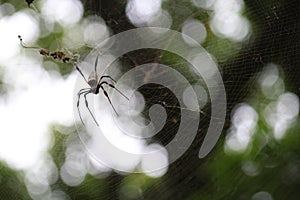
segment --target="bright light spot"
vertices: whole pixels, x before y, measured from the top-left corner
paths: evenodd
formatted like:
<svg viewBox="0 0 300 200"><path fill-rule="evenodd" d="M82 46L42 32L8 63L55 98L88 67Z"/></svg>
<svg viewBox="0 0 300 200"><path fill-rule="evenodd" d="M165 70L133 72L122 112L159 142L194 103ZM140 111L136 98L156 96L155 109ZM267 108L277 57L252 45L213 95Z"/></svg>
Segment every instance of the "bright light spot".
<svg viewBox="0 0 300 200"><path fill-rule="evenodd" d="M89 46L94 48L95 47L101 43L103 41L109 37L109 31L103 20L101 18L97 17L98 18L92 18L84 20L83 24L84 36L84 42Z"/></svg>
<svg viewBox="0 0 300 200"><path fill-rule="evenodd" d="M207 34L204 24L197 20L193 19L185 22L182 28L183 38L186 43L191 46L196 46L204 42L206 38ZM195 45L195 41L199 43L197 43ZM186 34L188 36L190 37L187 37L186 38ZM194 39L195 40L190 40L192 39L191 38Z"/></svg>
<svg viewBox="0 0 300 200"><path fill-rule="evenodd" d="M253 161L247 161L243 163L242 168L243 171L246 175L251 176L257 176L259 173L259 168L258 164Z"/></svg>
<svg viewBox="0 0 300 200"><path fill-rule="evenodd" d="M212 19L210 23L211 28L214 33L220 35L235 41L241 41L247 38L249 34L250 30L250 25L249 21L240 14L240 12L242 9L244 4L242 0L233 0L227 1L217 0L214 5L214 13Z"/></svg>
<svg viewBox="0 0 300 200"><path fill-rule="evenodd" d="M225 0L227 1L220 0L216 0L214 4L214 10L217 12L225 12L240 13L242 10L244 6L244 1L242 0Z"/></svg>
<svg viewBox="0 0 300 200"><path fill-rule="evenodd" d="M94 163L98 162L100 166L102 165L121 171L132 172L138 164L140 160L140 155L145 145L145 141L133 138L125 134L124 130L115 122L122 119L114 119L112 110L111 106L104 95L99 95L94 98L95 102L94 106L96 119L99 123L100 129L96 126L92 120L87 120L87 125L91 139L85 143L86 147L91 155L95 161ZM141 128L137 127L127 127L130 131L135 132L139 132ZM82 106L82 111L84 111L85 106ZM80 133L81 136L84 137L84 133Z"/></svg>
<svg viewBox="0 0 300 200"><path fill-rule="evenodd" d="M258 80L262 90L262 92L265 96L265 97L273 99L276 98L284 92L285 88L285 86L283 80L279 77L279 73L278 68L275 64L271 63L269 64L267 64L265 68L261 74Z"/></svg>
<svg viewBox="0 0 300 200"><path fill-rule="evenodd" d="M299 113L299 99L295 94L291 93L286 93L282 95L281 95L278 100L277 109L278 113L280 113L281 117L282 118L286 120L292 120L296 118L294 117L297 117Z"/></svg>
<svg viewBox="0 0 300 200"><path fill-rule="evenodd" d="M196 56L189 58L189 62L193 65L197 65L201 66L200 72L194 68L192 68L190 69L194 71L193 72L198 74L202 77L211 78L215 75L217 71L216 70L215 64L212 58L209 54L205 53L198 53L200 54L196 54Z"/></svg>
<svg viewBox="0 0 300 200"><path fill-rule="evenodd" d="M206 9L211 9L215 1L216 0L192 0L192 2L196 7Z"/></svg>
<svg viewBox="0 0 300 200"><path fill-rule="evenodd" d="M83 14L83 7L80 1L78 0L63 0L65 1L57 0L44 0L40 2L41 11L49 21L50 19L56 21L64 26L74 24L76 23L82 18Z"/></svg>
<svg viewBox="0 0 300 200"><path fill-rule="evenodd" d="M199 109L198 99L196 98L191 98L195 93L194 88L191 86L187 87L184 91L183 96L183 101L187 108L193 111L198 111Z"/></svg>
<svg viewBox="0 0 300 200"><path fill-rule="evenodd" d="M11 16L9 16L5 17L0 20L0 28L1 32L0 43L0 65L6 65L7 61L13 57L16 56L20 47L19 38L18 40L18 35L20 35L24 38L29 41L34 40L38 37L39 32L38 21L27 13L23 12L18 12Z"/></svg>
<svg viewBox="0 0 300 200"><path fill-rule="evenodd" d="M29 168L37 162L49 146L50 137L48 128L49 124L54 122L69 125L73 123L73 112L72 105L73 101L72 96L75 78L75 73L71 75L65 80L60 77L50 75L43 69L33 63L29 64L29 60L25 59L21 62L17 59L9 66L7 66L4 81L14 85L14 90L9 93L5 101L1 98L0 103L0 120L5 121L0 128L0 157L9 163L13 167L19 169Z"/></svg>
<svg viewBox="0 0 300 200"><path fill-rule="evenodd" d="M70 186L76 186L80 185L83 181L85 177L86 176L82 176L82 173L76 176L67 168L70 168L70 166L66 166L65 164L61 167L60 172L60 176L61 178L64 182L65 183Z"/></svg>
<svg viewBox="0 0 300 200"><path fill-rule="evenodd" d="M202 108L207 104L208 100L208 95L206 90L200 85L195 85L193 86L198 98L200 108Z"/></svg>
<svg viewBox="0 0 300 200"><path fill-rule="evenodd" d="M172 23L172 18L168 11L164 10L162 10L163 11L159 12L159 14L154 16L152 20L147 23L148 26L150 27L154 27L167 28L167 29L171 27Z"/></svg>
<svg viewBox="0 0 300 200"><path fill-rule="evenodd" d="M214 33L219 34L232 40L237 41L241 41L245 39L248 36L250 28L250 24L249 24L248 20L236 14L228 12L218 14L214 15L210 24L212 29Z"/></svg>
<svg viewBox="0 0 300 200"><path fill-rule="evenodd" d="M260 78L259 77L259 82L260 82L262 86L269 87L271 87L274 83L275 85L275 83L279 77L279 74L277 66L271 63L272 64L268 64L265 68Z"/></svg>
<svg viewBox="0 0 300 200"><path fill-rule="evenodd" d="M139 26L143 26L152 21L153 21L154 17L158 15L161 11L161 5L162 1L160 0L130 0L127 4L126 9L126 13L130 21L135 25L139 27Z"/></svg>
<svg viewBox="0 0 300 200"><path fill-rule="evenodd" d="M226 138L225 149L226 150L241 152L245 151L251 141L253 133L254 133L258 118L258 116L255 110L250 106L246 104L240 104L233 110L232 124L230 128L229 132Z"/></svg>
<svg viewBox="0 0 300 200"><path fill-rule="evenodd" d="M115 143L111 143L111 138L109 142L101 133L94 131L96 133L92 135L92 139L88 142L87 147L88 150L99 164L108 167L122 171L129 172L133 172L135 168L139 162L140 158L140 154L131 154L119 148L119 144L123 149L126 144L129 149L135 149L142 145L137 141L139 140L135 140L125 135L121 137L115 137L121 134L113 130L110 130L109 134L115 135L113 142ZM111 124L106 123L106 127L111 127Z"/></svg>
<svg viewBox="0 0 300 200"><path fill-rule="evenodd" d="M194 85L186 88L183 93L183 101L187 108L193 111L199 111L199 108L201 108L207 103L208 97L205 89L200 85ZM195 92L197 96L196 100L195 98L190 98L192 97Z"/></svg>
<svg viewBox="0 0 300 200"><path fill-rule="evenodd" d="M66 170L67 170L70 175L78 177L83 177L86 175L87 169L86 167L87 165L88 160L85 152L84 149L81 144L75 144L77 143L73 144L69 144L66 151L66 157L64 165Z"/></svg>
<svg viewBox="0 0 300 200"><path fill-rule="evenodd" d="M87 168L88 168L88 173L92 175L97 178L103 178L107 176L108 176L111 171L111 169L97 161L91 154L88 154L89 160Z"/></svg>
<svg viewBox="0 0 300 200"><path fill-rule="evenodd" d="M278 140L282 139L283 138L285 134L287 129L294 123L299 113L299 99L295 94L291 93L284 93L278 98L277 102L272 102L268 105L264 111L264 116L268 124L273 128L274 132L274 137Z"/></svg>
<svg viewBox="0 0 300 200"><path fill-rule="evenodd" d="M251 200L273 200L273 199L270 193L263 191L261 191L256 193L252 196Z"/></svg>
<svg viewBox="0 0 300 200"><path fill-rule="evenodd" d="M25 180L27 188L31 196L41 195L45 193L50 191L50 189L49 185L54 184L58 179L58 170L50 155L44 155L43 157L36 162L34 166L33 166L25 172Z"/></svg>
<svg viewBox="0 0 300 200"><path fill-rule="evenodd" d="M34 197L32 198L39 196L45 196L45 194L49 193L51 190L50 186L47 184L41 183L39 182L33 183L29 181L28 182L25 178L25 183L28 191L31 197Z"/></svg>
<svg viewBox="0 0 300 200"><path fill-rule="evenodd" d="M136 138L131 137L131 135L140 135L141 130L140 127L134 127L128 126L126 130L115 121L122 120L117 118L115 120L113 114L114 114L110 105L107 101L104 96L103 98L104 102L102 103L106 104L106 109L101 107L102 111L98 112L97 113L97 119L102 123L100 124L105 124L105 126L101 126L101 130L109 142L119 149L129 153L136 154L140 153L142 151L144 142ZM129 121L127 125L130 125ZM106 113L108 114L104 114L104 112Z"/></svg>
<svg viewBox="0 0 300 200"><path fill-rule="evenodd" d="M75 50L80 48L81 47L85 45L84 42L84 33L82 26L78 24L74 24L76 25L66 28L64 31L63 40L62 38L63 45L61 45L65 48L70 49L75 49Z"/></svg>
<svg viewBox="0 0 300 200"><path fill-rule="evenodd" d="M276 139L281 139L284 135L286 131L296 119L299 113L299 99L295 94L289 93L285 93L279 97L277 105L277 111L278 119L276 125L275 123L274 131L274 135Z"/></svg>
<svg viewBox="0 0 300 200"><path fill-rule="evenodd" d="M146 148L141 161L141 170L147 175L154 178L160 177L164 175L167 171L168 161L168 153L164 147L160 145L156 144L151 144Z"/></svg>
<svg viewBox="0 0 300 200"><path fill-rule="evenodd" d="M74 141L75 136L71 137L69 137L67 141L68 141L67 148L65 153L66 158L64 163L61 168L61 172L60 175L63 181L67 184L71 186L76 186L82 183L87 173L87 169L89 161L89 157L86 154L85 150L80 142L78 144L78 140Z"/></svg>
<svg viewBox="0 0 300 200"><path fill-rule="evenodd" d="M26 178L32 182L37 182L35 181L42 182L49 185L54 184L58 179L58 170L55 164L50 155L47 154L43 156L43 158L37 161L34 166L33 166L29 169L26 172Z"/></svg>

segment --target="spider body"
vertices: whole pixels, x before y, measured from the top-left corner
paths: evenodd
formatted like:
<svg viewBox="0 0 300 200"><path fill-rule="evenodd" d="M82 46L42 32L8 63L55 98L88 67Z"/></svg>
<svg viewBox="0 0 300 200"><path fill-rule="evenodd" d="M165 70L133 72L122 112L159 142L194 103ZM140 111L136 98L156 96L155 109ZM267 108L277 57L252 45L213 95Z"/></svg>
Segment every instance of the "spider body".
<svg viewBox="0 0 300 200"><path fill-rule="evenodd" d="M128 100L129 100L123 93L114 86L115 85L106 81L101 81L104 79L108 79L114 83L116 82L112 77L108 76L102 76L99 78L97 71L98 55L95 61L94 71L90 73L88 80L85 77L80 69L75 62L75 64L74 64L76 68L84 79L85 81L90 87L81 89L77 94L78 98L77 103L77 107L80 119L83 124L85 124L84 123L81 116L79 108L80 100L81 95L83 95L85 100L85 103L86 107L91 115L97 126L99 126L96 120L89 107L88 106L88 102L86 98L87 94L92 94L96 95L99 94L100 90L101 89L106 97L117 116L118 116L118 114L110 99L110 98L107 92L103 86L106 85L114 89L118 92L124 97Z"/></svg>
<svg viewBox="0 0 300 200"><path fill-rule="evenodd" d="M101 87L97 84L96 80L91 80L87 82L89 83L87 84L89 84L91 88L90 89L91 93L96 95L99 94L100 88Z"/></svg>
<svg viewBox="0 0 300 200"><path fill-rule="evenodd" d="M71 58L67 56L64 52L60 51L56 51L51 53L48 55L54 59L57 59L63 61L65 63L69 62Z"/></svg>
<svg viewBox="0 0 300 200"><path fill-rule="evenodd" d="M41 55L46 56L50 56L50 52L48 50L44 49L40 49L39 52Z"/></svg>

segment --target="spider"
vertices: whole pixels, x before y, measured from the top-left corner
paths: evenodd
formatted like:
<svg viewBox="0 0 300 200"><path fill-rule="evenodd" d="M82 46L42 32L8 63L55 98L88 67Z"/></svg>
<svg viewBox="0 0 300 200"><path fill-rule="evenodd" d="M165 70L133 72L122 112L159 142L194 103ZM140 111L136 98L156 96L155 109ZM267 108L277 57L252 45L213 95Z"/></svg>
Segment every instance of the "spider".
<svg viewBox="0 0 300 200"><path fill-rule="evenodd" d="M68 63L72 61L77 62L80 56L77 54L70 56L69 56L62 51L58 51L52 52L46 49L41 48L37 47L26 46L23 42L22 38L19 34L18 37L20 41L21 46L24 48L39 49L39 53L43 56L47 57L51 57L55 60L57 60L61 61L65 63Z"/></svg>
<svg viewBox="0 0 300 200"><path fill-rule="evenodd" d="M81 116L79 107L80 101L80 96L83 95L85 100L85 105L96 124L98 127L99 125L97 122L88 105L88 100L87 102L86 96L89 94L93 94L97 95L98 94L100 89L101 89L108 100L110 104L117 116L119 116L119 115L116 110L112 103L108 94L103 86L106 85L114 89L118 92L124 97L128 100L130 99L127 97L119 90L112 84L106 81L103 81L103 79L110 79L113 83L117 82L111 77L107 75L104 75L99 78L97 71L98 55L97 57L94 66L94 71L90 74L88 79L86 79L84 75L76 63L74 63L75 66L85 81L90 87L81 89L79 91L77 94L78 99L77 100L77 107L80 119L83 125L84 125L84 123Z"/></svg>

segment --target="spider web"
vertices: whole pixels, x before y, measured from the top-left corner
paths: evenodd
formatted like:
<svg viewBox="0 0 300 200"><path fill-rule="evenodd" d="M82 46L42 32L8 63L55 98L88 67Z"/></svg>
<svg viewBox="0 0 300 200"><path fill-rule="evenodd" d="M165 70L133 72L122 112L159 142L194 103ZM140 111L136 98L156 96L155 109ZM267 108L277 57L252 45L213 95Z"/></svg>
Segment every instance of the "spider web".
<svg viewBox="0 0 300 200"><path fill-rule="evenodd" d="M271 62L280 65L283 69L291 89L299 93L298 89L300 84L298 79L300 71L296 66L299 66L299 38L296 33L299 33L299 3L295 1L283 2L285 1L265 1L258 0L254 1L245 1L246 8L244 14L251 22L251 26L252 37L245 42L237 44L229 42L225 39L220 41L216 47L207 45L207 50L216 56L226 89L227 98L227 118L224 130L229 127L230 112L235 105L245 100L249 95L255 91L256 84L256 79L266 64ZM198 133L192 145L184 155L176 162L169 167L166 178L161 181L153 181L152 185L145 190L141 196L136 197L148 199L165 199L169 198L176 199L184 199L192 193L196 191L200 184L205 190L209 191L212 183L205 182L209 180L204 177L199 178L196 172L204 161L197 158L199 149L204 137L209 123L210 115L209 101L203 109ZM146 108L143 113L146 118L148 117L148 108L155 104L159 104L165 107L168 116L167 121L163 129L156 135L147 141L149 143L158 142L165 146L173 139L180 122L181 108L172 91L163 86L155 84L146 84L138 90L145 97ZM186 71L187 62L167 52L150 49L144 49L128 53L119 59L122 64L122 70L125 72L136 66L148 63L158 62L166 64L170 66L184 74L186 78L192 82L195 78L192 73ZM124 7L124 2L109 1L83 1L87 14L97 14L102 16L114 33L118 33L133 27L125 16ZM106 183L107 190L103 193L103 198L119 198L123 194L129 195L130 192L126 192L122 191L124 182L128 177L115 173L111 173L107 178L103 179ZM160 76L154 72L147 71L143 73L151 80L151 76ZM91 189L84 188L84 191L90 190L93 195L98 195L99 190L95 188ZM237 48L235 55L228 55L228 49ZM205 15L200 19L208 23L209 17ZM78 194L70 192L71 196L78 198ZM188 2L178 3L178 7L185 5ZM210 155L206 160L214 159ZM191 10L189 14L193 14L193 10ZM176 84L173 81L169 84Z"/></svg>
<svg viewBox="0 0 300 200"><path fill-rule="evenodd" d="M223 134L223 140L230 123L230 114L235 105L246 100L251 94L256 92L257 78L267 63L276 63L282 67L289 90L293 91L299 96L300 81L299 77L300 73L299 26L299 12L300 6L298 1L282 1L245 0L245 10L243 14L251 21L251 36L249 40L239 43L235 43L223 38L218 39L218 44L203 43L204 48L215 57L218 63L226 89L227 101L227 116ZM216 158L211 154L203 160L198 158L199 149L205 136L211 115L210 102L206 101L205 106L201 108L199 128L197 135L192 144L180 159L168 167L168 172L161 178L153 179L141 174L126 174L103 167L102 172L98 173L96 167L91 165L96 174L87 174L79 185L74 185L66 183L60 178L50 186L53 191L63 191L72 199L187 199L193 197L197 199L197 191L216 192L213 188L213 182L207 175L202 166ZM149 121L149 108L156 103L166 108L167 117L166 123L161 131L153 137L147 140L147 144L158 143L164 146L173 140L179 126L181 114L183 107L179 103L174 94L167 87L156 84L145 84L138 90L144 97L146 106L143 115ZM143 49L125 54L117 60L123 65L120 71L125 72L137 66L148 63L161 63L169 66L177 70L187 78L190 82L199 84L206 89L203 80L199 80L188 68L189 63L185 60L168 52L152 49ZM126 16L125 9L126 1L112 1L82 0L85 11L84 16L93 15L100 15L114 34L134 28ZM68 146L72 145L81 152L85 151L77 134L75 126L67 127L60 125L53 125L52 130L55 139L50 152L58 169L62 169ZM171 7L166 7L172 14L174 25L173 30L180 30L179 25L185 20L194 15L209 27L210 17L206 10L197 9L191 5L190 1L175 1L170 2ZM158 74L154 71L144 71L145 77L150 80L156 76L164 76L164 74ZM182 14L175 12L183 8ZM170 85L179 83L170 81ZM63 199L69 198L57 195ZM80 175L81 171L74 171ZM4 193L0 197L7 197ZM72 164L82 163L79 161ZM231 54L228 49L233 50ZM217 146L221 146L220 141ZM87 155L83 154L81 158Z"/></svg>

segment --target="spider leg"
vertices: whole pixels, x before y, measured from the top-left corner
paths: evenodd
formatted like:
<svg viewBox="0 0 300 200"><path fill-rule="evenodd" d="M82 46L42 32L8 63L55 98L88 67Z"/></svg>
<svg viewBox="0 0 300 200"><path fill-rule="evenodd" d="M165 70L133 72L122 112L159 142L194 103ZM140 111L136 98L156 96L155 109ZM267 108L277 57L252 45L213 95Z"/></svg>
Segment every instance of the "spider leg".
<svg viewBox="0 0 300 200"><path fill-rule="evenodd" d="M88 82L84 75L76 63L74 63L75 66L77 71L79 72L86 82L87 84Z"/></svg>
<svg viewBox="0 0 300 200"><path fill-rule="evenodd" d="M81 89L77 94L78 95L77 104L77 108L80 119L83 125L85 126L84 122L83 122L79 107L80 100L80 96L84 93L87 92L82 90L91 89L89 88L83 88L85 89Z"/></svg>
<svg viewBox="0 0 300 200"><path fill-rule="evenodd" d="M39 49L41 48L37 47L32 46L34 47L27 46L25 45L21 36L19 34L18 37L20 41L21 46L24 48L38 49Z"/></svg>
<svg viewBox="0 0 300 200"><path fill-rule="evenodd" d="M128 100L130 99L123 93L112 84L109 83L105 81L104 81L100 83L100 85L105 84L109 86L117 91L124 97Z"/></svg>
<svg viewBox="0 0 300 200"><path fill-rule="evenodd" d="M115 112L118 117L119 115L117 112L110 99L107 92L105 90L101 84L102 84L101 82L100 87L103 91L104 94L108 100L110 104Z"/></svg>
<svg viewBox="0 0 300 200"><path fill-rule="evenodd" d="M92 88L82 88L84 89L80 89L78 93L78 94L85 90L90 90Z"/></svg>
<svg viewBox="0 0 300 200"><path fill-rule="evenodd" d="M98 127L99 127L99 125L96 120L89 107L88 106L88 102L86 98L87 94L91 93L91 91L88 91L84 93L85 104L93 119Z"/></svg>
<svg viewBox="0 0 300 200"><path fill-rule="evenodd" d="M104 75L106 76L101 76L99 80L100 83L103 78L108 78L114 82L115 83L117 82L110 76Z"/></svg>
<svg viewBox="0 0 300 200"><path fill-rule="evenodd" d="M97 69L98 57L100 56L97 55L94 66L95 70L96 75L97 73Z"/></svg>

